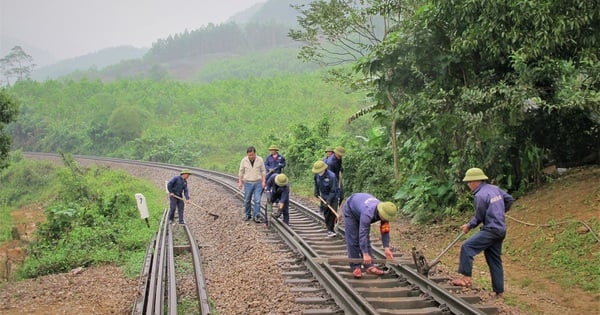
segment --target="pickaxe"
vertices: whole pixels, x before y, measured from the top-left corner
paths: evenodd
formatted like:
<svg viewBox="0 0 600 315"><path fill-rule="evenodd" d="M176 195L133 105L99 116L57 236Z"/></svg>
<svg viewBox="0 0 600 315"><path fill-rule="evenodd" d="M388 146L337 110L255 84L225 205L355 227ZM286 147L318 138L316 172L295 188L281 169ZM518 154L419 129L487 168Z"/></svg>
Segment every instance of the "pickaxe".
<svg viewBox="0 0 600 315"><path fill-rule="evenodd" d="M215 220L219 218L219 215L212 213L206 210L202 207L188 200L190 204L191 204L197 207L201 210L202 210L209 215L213 217L214 221ZM186 202L186 200L181 197L180 197L176 195L171 196L182 201Z"/></svg>

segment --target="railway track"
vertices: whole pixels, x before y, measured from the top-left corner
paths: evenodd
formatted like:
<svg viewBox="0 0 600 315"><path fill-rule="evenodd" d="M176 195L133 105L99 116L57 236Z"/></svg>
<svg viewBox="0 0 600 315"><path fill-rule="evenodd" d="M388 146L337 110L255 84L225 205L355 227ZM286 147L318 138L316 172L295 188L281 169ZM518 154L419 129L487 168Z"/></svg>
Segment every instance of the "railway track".
<svg viewBox="0 0 600 315"><path fill-rule="evenodd" d="M186 270L188 266L192 265L196 290L193 300L197 302L186 304L185 312L195 314L211 314L210 307L199 249L190 229L187 225L170 224L167 217L169 211L165 210L157 232L149 244L146 253L145 263L140 278L140 293L135 302L132 314L179 314L178 292L177 285L187 273L176 270Z"/></svg>
<svg viewBox="0 0 600 315"><path fill-rule="evenodd" d="M277 220L271 220L263 206L263 214L269 225L263 241L276 244L280 250L282 274L291 291L297 293L296 303L306 305L303 314L495 314L499 312L495 306L482 304L476 295L460 295L460 288L445 284L447 279L428 278L418 273L411 258L399 257L400 263L380 265L387 272L382 276L364 275L362 279L354 279L347 263L336 263L333 258L346 255L343 227L337 226L338 237L326 238L323 220L316 211L296 201L290 200L290 225L288 226ZM163 274L170 276L171 271L166 266L176 266L177 263L166 263L162 266L155 266L157 262L166 261L170 251L174 253L178 245L169 242L169 235L174 236L178 230L182 231L187 230L187 226L170 226L163 222L155 240L152 241L148 251L156 255L159 244L167 254L163 253L156 257L147 257L144 272L148 274L147 282L143 281L149 298L137 298L133 312L140 309L146 314L176 310L176 306L170 305L178 299L172 295L177 290L170 287L176 281L156 279L166 279ZM190 168L193 175L209 180L225 188L238 197L243 197L237 186L237 178L230 175L198 168ZM163 168L175 171L181 170L181 166L159 163L87 157L77 157L91 159ZM197 294L199 314L209 314L210 310L203 310L203 305L208 305L208 292ZM192 251L199 249L195 241L190 240L189 245L178 246ZM382 249L375 246L375 259L385 259ZM202 277L196 276L199 289L203 287ZM201 257L197 263L201 270Z"/></svg>

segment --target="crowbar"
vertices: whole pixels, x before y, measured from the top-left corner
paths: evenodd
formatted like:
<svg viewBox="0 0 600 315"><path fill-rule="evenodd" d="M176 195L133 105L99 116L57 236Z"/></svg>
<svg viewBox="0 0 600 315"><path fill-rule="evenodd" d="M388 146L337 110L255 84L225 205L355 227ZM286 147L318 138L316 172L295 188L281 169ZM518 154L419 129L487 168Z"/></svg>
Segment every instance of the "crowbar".
<svg viewBox="0 0 600 315"><path fill-rule="evenodd" d="M317 257L312 259L313 261L320 264L325 263L363 263L364 259L360 258L334 257ZM397 264L406 263L406 261L402 261L394 259L379 259L373 258L371 263L386 264Z"/></svg>
<svg viewBox="0 0 600 315"><path fill-rule="evenodd" d="M333 212L337 219L338 218L339 220L339 215L337 213L320 195L319 194L318 198L322 201L320 202L322 202Z"/></svg>
<svg viewBox="0 0 600 315"><path fill-rule="evenodd" d="M189 201L189 203L197 207L201 210L202 210L209 215L213 217L214 221L215 220L219 218L219 215L212 213L206 210L202 207L188 200L183 199L183 198L176 195L173 195L174 198L181 200L185 202Z"/></svg>
<svg viewBox="0 0 600 315"><path fill-rule="evenodd" d="M462 230L459 235L438 255L435 259L428 263L422 252L413 247L412 252L413 259L416 266L418 272L426 276L428 275L430 270L436 265L440 262L440 258L448 252L450 248L456 244L465 233Z"/></svg>

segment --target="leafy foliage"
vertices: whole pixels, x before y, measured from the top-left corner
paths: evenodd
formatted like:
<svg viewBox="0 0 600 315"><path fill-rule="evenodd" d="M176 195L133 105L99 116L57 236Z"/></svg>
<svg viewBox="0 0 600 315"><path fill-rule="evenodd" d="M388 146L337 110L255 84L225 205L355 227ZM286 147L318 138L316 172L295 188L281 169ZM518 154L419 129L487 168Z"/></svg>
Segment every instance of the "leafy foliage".
<svg viewBox="0 0 600 315"><path fill-rule="evenodd" d="M333 86L322 82L318 73L302 74L243 80L232 79L214 82L208 85L167 81L118 81L110 83L83 80L76 82L47 81L43 83L23 82L13 87L12 92L24 103L19 120L9 126L16 147L31 151L55 152L61 150L75 154L104 155L191 165L200 163L199 159L215 163L206 167L237 170L236 161L229 156L234 152L244 153L247 145L254 145L259 149L269 147L265 135L271 134L279 136L291 132L290 126L302 120L309 124L336 113L350 113L360 106L360 97L356 94L347 94ZM343 121L337 121L330 129L340 134L343 125ZM258 105L265 109L257 111Z"/></svg>
<svg viewBox="0 0 600 315"><path fill-rule="evenodd" d="M147 58L159 62L179 57L194 60L194 54L219 58L227 55L229 62L201 60L206 72L194 76L205 83L170 82L160 66L155 69L156 81L121 80L109 83L87 80L38 83L22 81L10 89L23 104L21 119L8 127L18 148L41 151L64 150L75 153L106 155L194 165L235 172L239 160L248 144L264 151L269 144L278 143L289 162L287 171L297 182L310 181L309 165L321 156L324 144L344 145L350 151L345 161L347 194L360 189L378 193L383 200L396 196L405 213L422 222L462 209L465 186L460 181L465 170L474 166L483 168L493 182L517 195L546 180L541 170L548 162L564 166L598 162L600 135L600 63L598 59L599 33L595 31L600 20L598 4L592 1L559 2L548 0L472 2L467 0L449 1L348 0L303 2L297 6L299 29L288 32L293 39L303 43L298 57L324 65L342 64L326 71L291 75L267 68L270 60L275 65L287 64L286 71L304 71L290 63L289 52L295 49L279 42L280 28L274 24L257 27L274 35L273 41L262 45L281 49L265 57L245 40L255 35L250 26L243 29L233 24L213 26L157 42ZM230 62L244 50L255 52L241 62ZM332 84L322 82L322 78L342 85L348 95ZM214 34L229 34L232 42L221 40ZM124 122L133 115L141 118L130 125ZM327 128L320 122L327 116Z"/></svg>
<svg viewBox="0 0 600 315"><path fill-rule="evenodd" d="M46 208L46 220L37 230L35 239L28 250L29 254L20 272L21 276L30 277L67 271L76 267L108 262L120 264L130 263L130 255L143 251L152 232L138 217L134 195L138 192L143 192L147 199L151 218L159 217L159 200L163 194L152 185L131 177L125 173L92 166L88 169L80 168L70 155L66 154L62 156L66 167L58 169L56 173L47 168L47 164L23 160L15 163L6 170L11 174L20 170L29 170L32 174L43 173L52 180L51 184L46 181L35 181L23 183L24 179L14 176L2 179L11 186L20 187L29 187L30 191L22 192L21 197L26 199L43 195L50 196L49 191L53 195ZM0 191L3 196L11 194L4 184ZM9 205L16 204L10 201Z"/></svg>
<svg viewBox="0 0 600 315"><path fill-rule="evenodd" d="M8 153L10 148L11 143L11 139L7 131L7 125L12 122L16 120L18 115L19 109L19 105L15 98L9 94L7 90L3 88L0 88L0 170L7 166Z"/></svg>
<svg viewBox="0 0 600 315"><path fill-rule="evenodd" d="M197 79L202 82L210 82L234 78L238 79L263 78L273 77L283 75L288 75L292 73L302 73L313 72L317 70L317 66L304 64L295 57L298 48L283 48L266 52L256 53L251 53L241 56L234 56L208 62L197 74Z"/></svg>
<svg viewBox="0 0 600 315"><path fill-rule="evenodd" d="M373 104L351 116L350 122L369 113L382 126L390 129L391 151L400 155L394 168L399 189L396 196L404 202L404 211L418 221L427 220L439 213L453 213L451 209L465 189L458 181L466 169L475 166L485 169L494 182L512 191L526 189L543 181L541 170L545 162L554 161L564 165L578 165L584 162L573 158L590 155L597 163L600 132L598 121L598 51L600 39L594 30L600 18L598 4L578 0L574 5L547 0L523 1L489 1L482 3L470 1L317 1L301 11L300 26L304 29L291 34L295 39L307 41L299 57L326 61L328 56L340 56L339 52L326 49L329 45L350 51L357 72L364 74L350 86L363 87L370 83ZM384 21L383 38L363 30L377 29L374 21L381 17ZM354 35L365 40L358 43L350 40ZM579 125L574 131L565 126ZM535 117L543 117L547 124Z"/></svg>

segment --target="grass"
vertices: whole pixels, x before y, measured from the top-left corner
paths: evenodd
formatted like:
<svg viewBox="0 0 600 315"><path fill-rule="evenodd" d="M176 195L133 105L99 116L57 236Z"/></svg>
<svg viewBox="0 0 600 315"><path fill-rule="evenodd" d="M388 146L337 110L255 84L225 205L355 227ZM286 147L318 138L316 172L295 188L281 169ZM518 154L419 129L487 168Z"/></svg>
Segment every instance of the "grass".
<svg viewBox="0 0 600 315"><path fill-rule="evenodd" d="M0 242L2 242L7 241L12 239L11 231L13 226L13 222L10 213L11 208L9 207L0 207Z"/></svg>
<svg viewBox="0 0 600 315"><path fill-rule="evenodd" d="M36 234L36 242L29 245L27 258L19 270L18 278L27 278L67 271L75 267L114 263L122 267L127 275L133 277L138 276L144 261L145 250L153 232L140 218L134 196L138 192L144 193L150 212L150 221L157 220L161 216L164 193L153 184L129 175L126 172L94 167L83 169L66 161L67 167L49 168L46 163L22 160L14 162L1 173L4 184L0 188L0 200L6 200L7 206L0 208L0 239L5 240L10 239L13 225L10 215L10 210L22 206L23 200L35 200L35 196L53 196L45 201L46 220L37 227Z"/></svg>

